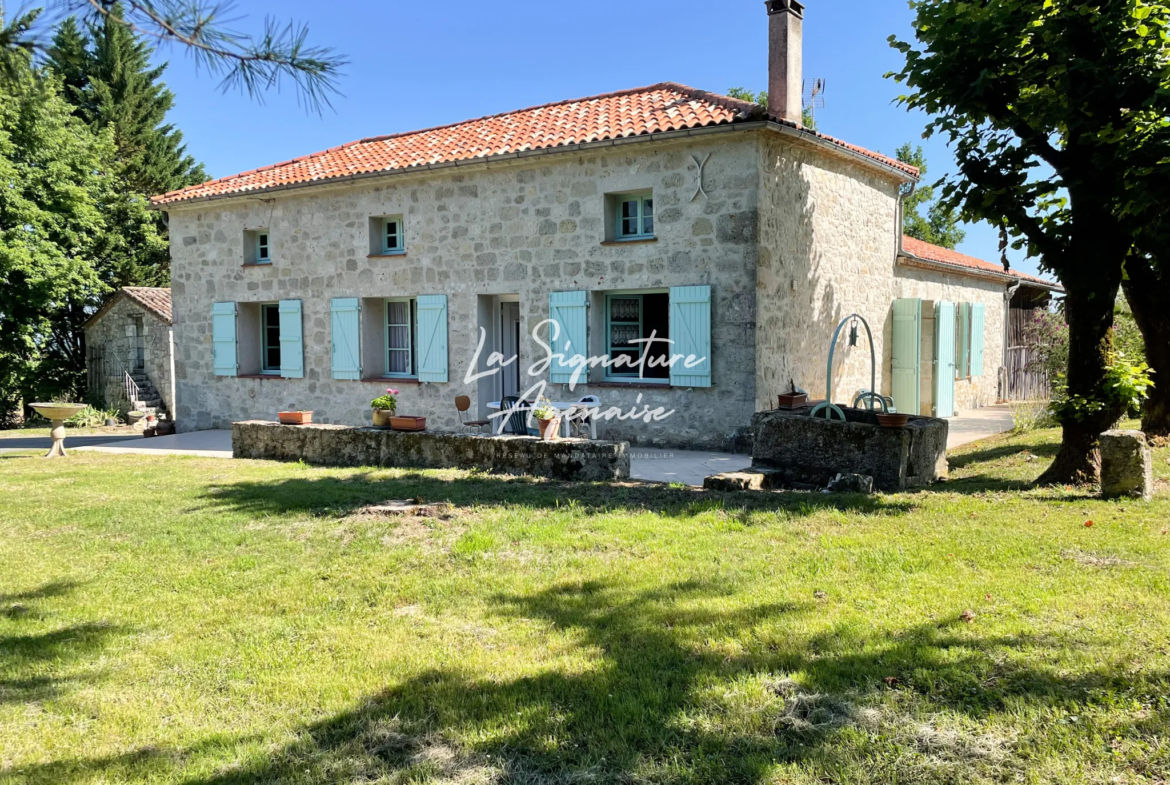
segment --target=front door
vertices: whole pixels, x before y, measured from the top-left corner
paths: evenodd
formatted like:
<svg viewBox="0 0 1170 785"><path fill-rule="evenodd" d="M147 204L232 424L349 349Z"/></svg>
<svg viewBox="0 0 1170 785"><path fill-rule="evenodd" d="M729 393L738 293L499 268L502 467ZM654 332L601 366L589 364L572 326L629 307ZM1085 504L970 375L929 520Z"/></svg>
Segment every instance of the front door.
<svg viewBox="0 0 1170 785"><path fill-rule="evenodd" d="M503 302L501 306L500 353L504 356L506 363L516 356L517 360L503 369L502 380L503 396L518 396L521 391L521 363L518 357L520 344L520 307L518 302Z"/></svg>

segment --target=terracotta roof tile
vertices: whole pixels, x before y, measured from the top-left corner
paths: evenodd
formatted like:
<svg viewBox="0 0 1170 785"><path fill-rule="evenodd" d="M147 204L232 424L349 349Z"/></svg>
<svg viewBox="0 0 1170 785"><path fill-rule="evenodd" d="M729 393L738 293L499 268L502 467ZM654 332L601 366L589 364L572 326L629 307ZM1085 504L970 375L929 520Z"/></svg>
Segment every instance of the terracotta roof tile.
<svg viewBox="0 0 1170 785"><path fill-rule="evenodd" d="M765 119L762 109L754 104L672 83L663 83L649 87L555 103L429 129L365 139L292 160L197 185L153 198L153 204L159 207L188 200L257 192L284 186L332 180L357 175L404 170L420 166L451 163L601 141ZM811 137L833 144L916 178L916 168L832 138L802 129ZM796 129L802 126L772 118L768 118Z"/></svg>
<svg viewBox="0 0 1170 785"><path fill-rule="evenodd" d="M108 299L95 314L86 321L85 326L87 327L94 323L107 313L118 301L124 297L131 300L152 313L168 324L172 324L172 297L170 288L142 287L126 287L121 289Z"/></svg>
<svg viewBox="0 0 1170 785"><path fill-rule="evenodd" d="M903 236L903 250L914 257L935 263L1016 278L1024 281L1038 284L1051 289L1062 290L1061 285L1035 276L1015 271L1005 271L1002 265L989 262L907 236Z"/></svg>

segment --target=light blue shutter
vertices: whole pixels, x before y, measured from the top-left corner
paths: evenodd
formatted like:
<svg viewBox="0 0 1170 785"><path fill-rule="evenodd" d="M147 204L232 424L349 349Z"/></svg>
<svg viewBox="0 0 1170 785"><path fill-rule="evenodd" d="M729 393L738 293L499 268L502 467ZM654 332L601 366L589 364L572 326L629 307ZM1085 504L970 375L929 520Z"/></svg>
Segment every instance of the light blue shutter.
<svg viewBox="0 0 1170 785"><path fill-rule="evenodd" d="M304 358L302 309L301 300L282 300L279 304L279 318L281 361L280 374L282 378L304 378Z"/></svg>
<svg viewBox="0 0 1170 785"><path fill-rule="evenodd" d="M558 338L549 340L554 354L563 356L564 360L554 359L550 367L550 381L555 384L568 384L572 382L574 366L565 361L571 360L574 355L589 356L587 342L587 291L570 291L566 292L551 292L549 296L549 318L559 323L559 332L550 328L550 337L555 331ZM580 383L588 380L588 373L586 369L578 376Z"/></svg>
<svg viewBox="0 0 1170 785"><path fill-rule="evenodd" d="M895 301L893 315L892 370L892 394L896 410L903 414L919 415L920 411L922 303L921 299L900 299Z"/></svg>
<svg viewBox="0 0 1170 785"><path fill-rule="evenodd" d="M711 306L709 285L708 286L676 287L670 289L670 337L673 342L670 353L675 356L681 355L685 358L672 364L670 372L670 385L681 387L712 387L711 338ZM692 356L697 362L687 369L685 359Z"/></svg>
<svg viewBox="0 0 1170 785"><path fill-rule="evenodd" d="M971 361L970 376L975 377L984 376L985 352L985 304L975 304L972 309L971 330Z"/></svg>
<svg viewBox="0 0 1170 785"><path fill-rule="evenodd" d="M448 332L447 299L446 295L430 295L417 297L419 367L419 380L423 382L442 383L448 382Z"/></svg>
<svg viewBox="0 0 1170 785"><path fill-rule="evenodd" d="M336 298L331 301L331 362L332 378L336 380L361 380L360 348L359 336L360 332L360 307L358 298Z"/></svg>
<svg viewBox="0 0 1170 785"><path fill-rule="evenodd" d="M237 333L236 304L232 302L213 303L212 314L212 330L214 375L218 376L233 377L238 375L237 352Z"/></svg>
<svg viewBox="0 0 1170 785"><path fill-rule="evenodd" d="M957 309L957 323L956 332L958 344L956 352L957 360L958 378L963 379L970 376L970 303L959 303Z"/></svg>
<svg viewBox="0 0 1170 785"><path fill-rule="evenodd" d="M953 303L939 302L936 308L936 354L935 377L935 416L942 418L954 416L955 381L956 315L956 308Z"/></svg>

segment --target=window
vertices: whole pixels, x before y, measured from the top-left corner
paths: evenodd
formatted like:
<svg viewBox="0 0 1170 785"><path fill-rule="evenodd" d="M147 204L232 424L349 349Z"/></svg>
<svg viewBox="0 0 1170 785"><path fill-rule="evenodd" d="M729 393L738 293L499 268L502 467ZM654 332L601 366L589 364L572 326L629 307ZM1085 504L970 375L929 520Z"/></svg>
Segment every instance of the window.
<svg viewBox="0 0 1170 785"><path fill-rule="evenodd" d="M617 240L646 239L654 237L653 199L651 194L617 196L617 216L616 236Z"/></svg>
<svg viewBox="0 0 1170 785"><path fill-rule="evenodd" d="M244 230L243 236L244 265L267 265L272 263L271 242L271 236L268 229L257 229L253 230Z"/></svg>
<svg viewBox="0 0 1170 785"><path fill-rule="evenodd" d="M670 376L669 362L672 348L669 343L670 309L669 294L665 292L641 292L637 293L616 293L606 295L605 326L606 352L613 361L606 374L607 378L620 379L640 378L654 380L668 380ZM647 358L643 367L637 365L644 353Z"/></svg>
<svg viewBox="0 0 1170 785"><path fill-rule="evenodd" d="M413 377L417 375L417 300L412 299L392 299L386 301L386 377Z"/></svg>
<svg viewBox="0 0 1170 785"><path fill-rule="evenodd" d="M261 374L279 374L281 370L281 351L280 310L278 304L266 304L261 306Z"/></svg>
<svg viewBox="0 0 1170 785"><path fill-rule="evenodd" d="M400 218L387 218L383 220L383 251L388 254L400 253L404 250L403 237L403 225Z"/></svg>
<svg viewBox="0 0 1170 785"><path fill-rule="evenodd" d="M370 217L369 222L369 235L370 241L369 250L370 256L402 255L406 253L405 236L405 222L402 215L391 215L387 216Z"/></svg>

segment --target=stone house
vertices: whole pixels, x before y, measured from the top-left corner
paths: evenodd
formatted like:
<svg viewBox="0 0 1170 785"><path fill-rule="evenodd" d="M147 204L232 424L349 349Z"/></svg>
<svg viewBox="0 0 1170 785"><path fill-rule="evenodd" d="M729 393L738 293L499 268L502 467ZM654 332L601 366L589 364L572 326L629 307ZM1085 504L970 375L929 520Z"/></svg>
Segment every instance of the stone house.
<svg viewBox="0 0 1170 785"><path fill-rule="evenodd" d="M171 290L166 288L127 287L115 292L85 324L88 384L91 395L108 407L120 409L123 413L134 410L163 415L175 411L175 381Z"/></svg>
<svg viewBox="0 0 1170 785"><path fill-rule="evenodd" d="M368 423L370 403L387 385L400 389L400 413L427 416L436 431L458 427L454 396L470 394L481 417L506 395L533 395L538 381L555 401L596 394L605 410L674 412L665 418L612 419L599 425L600 436L651 445L727 448L791 381L822 398L830 339L842 318L858 312L874 326L879 388L902 408L952 414L948 407L995 403L1006 297L1020 279L992 265L943 261L904 243L900 230L902 194L919 174L911 166L801 127L801 5L793 0L771 0L770 114L759 106L672 83L541 106L428 130L369 139L156 197L152 204L168 214L171 235L179 430L221 428L236 420L272 418L279 409L312 409L323 423ZM868 345L843 342L836 355L834 398L847 403L871 382ZM611 358L571 386L574 367L559 360L539 364L549 353ZM651 360L638 370L616 360L642 352ZM937 353L946 370L932 373L938 343L952 347ZM519 360L499 367L491 353ZM669 364L671 354L694 361Z"/></svg>

